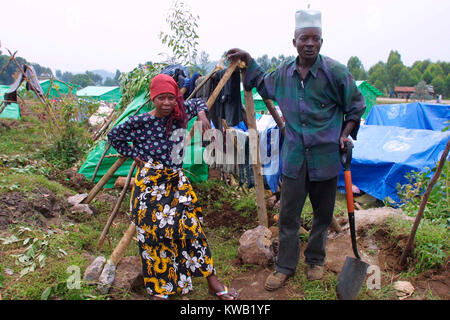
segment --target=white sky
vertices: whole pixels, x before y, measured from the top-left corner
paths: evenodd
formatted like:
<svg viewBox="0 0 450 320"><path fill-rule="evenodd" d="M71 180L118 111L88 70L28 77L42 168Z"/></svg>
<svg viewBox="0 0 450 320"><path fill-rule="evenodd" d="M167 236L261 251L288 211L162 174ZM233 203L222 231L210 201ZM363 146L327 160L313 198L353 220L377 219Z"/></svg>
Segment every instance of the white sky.
<svg viewBox="0 0 450 320"><path fill-rule="evenodd" d="M218 60L224 51L236 47L246 50L254 57L262 56L297 55L292 43L295 21L295 12L311 3L311 9L321 10L324 42L321 52L345 64L350 56L358 56L366 69L381 60L385 62L391 49L399 51L405 65L410 66L415 60L450 61L450 24L449 20L450 0L297 0L259 1L237 0L182 0L190 8L192 13L199 15L199 52L203 50L209 54L212 61ZM97 69L129 71L144 61L162 61L159 53L171 51L162 45L158 36L161 31L169 29L165 20L173 0L75 0L70 1L44 0L1 0L0 31L1 50L6 54L5 47L32 62L63 71L80 72Z"/></svg>

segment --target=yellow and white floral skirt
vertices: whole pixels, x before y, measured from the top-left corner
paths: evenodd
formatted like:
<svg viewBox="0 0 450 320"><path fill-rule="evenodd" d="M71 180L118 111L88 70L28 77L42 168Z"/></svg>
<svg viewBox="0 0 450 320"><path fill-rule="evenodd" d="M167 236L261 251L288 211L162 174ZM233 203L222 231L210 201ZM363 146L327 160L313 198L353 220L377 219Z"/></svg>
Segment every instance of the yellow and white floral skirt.
<svg viewBox="0 0 450 320"><path fill-rule="evenodd" d="M160 294L164 295L185 294L192 290L192 277L207 277L215 273L212 256L202 228L202 214L201 207L197 205L197 198L189 181L181 169L177 170L165 167L157 162L147 162L144 166L138 167L131 199L131 222L136 225L138 242L143 266L144 283L149 294Z"/></svg>

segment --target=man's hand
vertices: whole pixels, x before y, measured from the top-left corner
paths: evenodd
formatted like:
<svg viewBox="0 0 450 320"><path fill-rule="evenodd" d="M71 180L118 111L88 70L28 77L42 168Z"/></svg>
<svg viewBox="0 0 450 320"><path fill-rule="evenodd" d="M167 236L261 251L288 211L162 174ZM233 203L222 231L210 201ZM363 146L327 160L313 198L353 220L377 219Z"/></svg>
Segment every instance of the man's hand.
<svg viewBox="0 0 450 320"><path fill-rule="evenodd" d="M346 147L345 144L346 141L351 141L348 137L356 125L355 121L351 120L350 121L349 120L341 133L339 140L341 150L343 150L344 151Z"/></svg>
<svg viewBox="0 0 450 320"><path fill-rule="evenodd" d="M250 61L251 57L249 53L241 49L235 48L231 49L226 53L226 55L229 61L235 61L239 59L247 64L247 66Z"/></svg>

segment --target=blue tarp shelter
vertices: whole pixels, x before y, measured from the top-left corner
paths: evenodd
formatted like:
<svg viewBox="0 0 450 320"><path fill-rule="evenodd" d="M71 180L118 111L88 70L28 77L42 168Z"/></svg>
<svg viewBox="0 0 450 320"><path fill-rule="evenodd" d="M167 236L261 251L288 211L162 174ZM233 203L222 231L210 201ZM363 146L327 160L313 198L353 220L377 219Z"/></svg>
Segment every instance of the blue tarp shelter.
<svg viewBox="0 0 450 320"><path fill-rule="evenodd" d="M423 171L425 167L434 168L442 153L449 138L450 132L441 132L448 124L450 117L450 106L441 104L428 104L416 102L407 104L375 105L369 114L364 125L362 125L358 134L358 139L354 143L353 157L351 168L353 184L365 192L378 199L383 200L388 197L398 203L400 200L397 194L396 186L408 183L405 175L412 171ZM343 172L341 172L338 184L340 188L344 186Z"/></svg>
<svg viewBox="0 0 450 320"><path fill-rule="evenodd" d="M417 102L412 103L383 105L374 105L366 119L365 124L369 125L390 126L396 126L411 129L443 130L449 124L445 122L450 120L450 105L440 104L429 104Z"/></svg>

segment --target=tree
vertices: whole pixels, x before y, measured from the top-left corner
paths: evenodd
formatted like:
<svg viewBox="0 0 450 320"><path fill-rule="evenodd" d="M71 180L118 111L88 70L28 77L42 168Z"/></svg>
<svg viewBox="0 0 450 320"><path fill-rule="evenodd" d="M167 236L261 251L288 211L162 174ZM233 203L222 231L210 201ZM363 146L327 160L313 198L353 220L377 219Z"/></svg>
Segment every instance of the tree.
<svg viewBox="0 0 450 320"><path fill-rule="evenodd" d="M413 86L417 85L422 78L422 73L421 73L419 68L417 67L413 67L409 74L410 76L410 82L409 86Z"/></svg>
<svg viewBox="0 0 450 320"><path fill-rule="evenodd" d="M269 58L267 54L264 54L263 56L256 59L256 62L260 65L263 70L267 72L270 69L271 65Z"/></svg>
<svg viewBox="0 0 450 320"><path fill-rule="evenodd" d="M62 78L62 74L61 70L57 69L59 70L56 70L55 75L57 79L61 80Z"/></svg>
<svg viewBox="0 0 450 320"><path fill-rule="evenodd" d="M414 98L419 100L421 101L428 100L432 98L429 94L428 91L428 87L426 83L422 79L415 87L415 91Z"/></svg>
<svg viewBox="0 0 450 320"><path fill-rule="evenodd" d="M73 75L72 80L71 82L80 86L83 88L89 86L94 85L94 81L90 78L87 72L86 73Z"/></svg>
<svg viewBox="0 0 450 320"><path fill-rule="evenodd" d="M386 65L387 79L387 86L390 91L393 91L395 87L398 83L399 82L400 74L404 67L400 54L396 51L392 50L389 55Z"/></svg>
<svg viewBox="0 0 450 320"><path fill-rule="evenodd" d="M445 91L444 96L449 97L450 97L450 73L448 74L447 75L445 79Z"/></svg>
<svg viewBox="0 0 450 320"><path fill-rule="evenodd" d="M159 36L163 44L167 44L168 47L171 48L175 59L180 63L186 65L193 65L194 61L193 57L196 56L199 36L198 36L196 31L198 27L197 21L200 16L192 14L182 1L176 0L173 3L166 20L172 33L167 33L161 32Z"/></svg>
<svg viewBox="0 0 450 320"><path fill-rule="evenodd" d="M440 94L445 95L446 93L446 87L445 89L446 84L444 78L440 75L439 75L433 79L431 83L432 87L433 86L435 94Z"/></svg>
<svg viewBox="0 0 450 320"><path fill-rule="evenodd" d="M351 57L350 57L347 63L347 67L355 80L367 80L367 72L366 72L362 63L358 57L354 56L353 56Z"/></svg>
<svg viewBox="0 0 450 320"><path fill-rule="evenodd" d="M373 66L369 69L369 82L375 84L376 88L383 92L388 92L387 85L387 79L386 64L381 61L378 62L378 63Z"/></svg>

